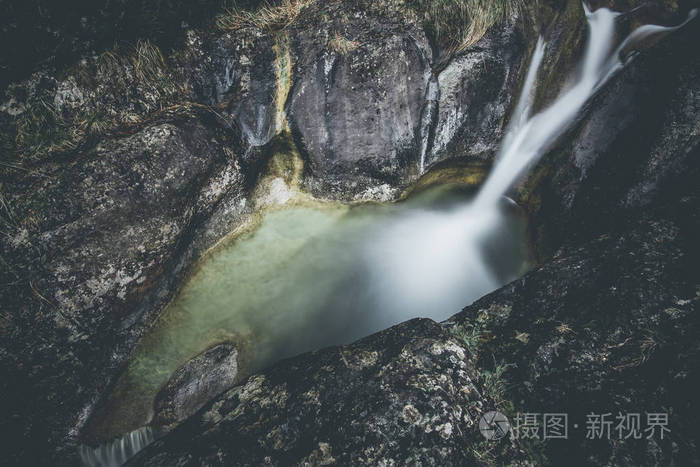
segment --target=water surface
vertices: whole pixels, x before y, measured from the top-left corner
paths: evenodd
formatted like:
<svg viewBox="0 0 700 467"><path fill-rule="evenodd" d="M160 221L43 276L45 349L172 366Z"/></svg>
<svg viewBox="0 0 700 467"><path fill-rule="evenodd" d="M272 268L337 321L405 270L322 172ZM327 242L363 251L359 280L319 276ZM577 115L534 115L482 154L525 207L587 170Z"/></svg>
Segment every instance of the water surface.
<svg viewBox="0 0 700 467"><path fill-rule="evenodd" d="M282 358L331 345L344 344L417 316L444 320L474 300L522 274L526 267L525 225L519 210L508 203L476 211L463 191L444 188L428 191L406 202L396 204L349 206L336 203L318 203L268 211L254 227L210 254L137 347L126 372L120 378L106 408L108 432L126 432L148 422L155 393L178 366L215 343L231 340L239 345L243 368L256 371Z"/></svg>

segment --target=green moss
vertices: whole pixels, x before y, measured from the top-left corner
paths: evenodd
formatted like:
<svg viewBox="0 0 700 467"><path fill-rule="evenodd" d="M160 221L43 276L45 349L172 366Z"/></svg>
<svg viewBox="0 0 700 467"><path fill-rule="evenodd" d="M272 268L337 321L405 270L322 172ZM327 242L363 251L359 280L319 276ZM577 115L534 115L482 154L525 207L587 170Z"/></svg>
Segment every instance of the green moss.
<svg viewBox="0 0 700 467"><path fill-rule="evenodd" d="M286 32L281 32L276 35L274 48L275 58L275 66L277 77L276 81L277 85L276 94L276 126L277 130L288 130L288 125L286 120L285 107L290 90L292 86L292 61L289 43L289 38Z"/></svg>
<svg viewBox="0 0 700 467"><path fill-rule="evenodd" d="M460 185L474 190L483 183L487 176L491 166L490 162L465 158L453 158L438 163L434 165L417 181L402 194L401 198L405 199L409 197L420 193L432 187L442 185Z"/></svg>

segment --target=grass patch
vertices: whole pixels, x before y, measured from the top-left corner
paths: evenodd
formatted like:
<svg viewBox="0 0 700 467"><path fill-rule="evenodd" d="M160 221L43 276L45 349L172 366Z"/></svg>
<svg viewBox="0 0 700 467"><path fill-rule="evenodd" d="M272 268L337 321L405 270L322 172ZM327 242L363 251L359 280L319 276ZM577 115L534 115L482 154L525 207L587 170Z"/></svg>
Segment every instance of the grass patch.
<svg viewBox="0 0 700 467"><path fill-rule="evenodd" d="M513 405L506 397L507 386L504 377L505 372L515 365L498 362L494 360L493 365L490 369L478 367L479 379L483 386L485 393L494 401L495 407L502 411L508 415L514 415ZM489 333L487 328L485 320L478 318L472 322L465 323L461 325L452 327L450 331L455 338L470 354L474 361L479 360L479 353L481 345L488 340Z"/></svg>
<svg viewBox="0 0 700 467"><path fill-rule="evenodd" d="M409 0L409 4L419 15L423 20L427 32L439 46L445 49L448 55L459 53L479 41L490 28L515 9L519 9L523 5L523 0Z"/></svg>
<svg viewBox="0 0 700 467"><path fill-rule="evenodd" d="M55 84L42 78L10 90L9 95L18 101L21 110L11 116L4 113L0 122L2 133L0 144L3 153L0 165L13 170L21 168L22 163L31 163L41 161L50 156L70 153L76 151L92 136L108 135L133 126L144 121L153 113L166 109L168 103L178 100L184 93L182 86L178 86L169 72L165 59L159 48L147 41L139 41L127 54L121 54L117 49L103 53L88 64L77 66L71 74L76 89L85 99L81 105L63 106L57 104ZM134 103L134 108L126 110L114 107L122 98Z"/></svg>
<svg viewBox="0 0 700 467"><path fill-rule="evenodd" d="M481 325L478 323L476 324L467 324L460 326L452 327L450 330L453 335L471 355L473 357L477 357L478 353L478 350L482 340L482 334L483 330Z"/></svg>
<svg viewBox="0 0 700 467"><path fill-rule="evenodd" d="M265 3L254 10L249 10L237 8L230 9L225 13L218 16L216 22L217 26L223 30L238 30L243 28L250 27L266 31L279 31L286 28L295 22L304 9L315 2L317 0L283 0L278 4Z"/></svg>

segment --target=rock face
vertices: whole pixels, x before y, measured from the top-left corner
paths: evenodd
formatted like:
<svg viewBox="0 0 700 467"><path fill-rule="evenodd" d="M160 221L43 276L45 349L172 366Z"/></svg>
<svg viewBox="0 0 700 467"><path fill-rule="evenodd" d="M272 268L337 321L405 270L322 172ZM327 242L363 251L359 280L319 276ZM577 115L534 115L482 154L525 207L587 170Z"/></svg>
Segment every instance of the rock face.
<svg viewBox="0 0 700 467"><path fill-rule="evenodd" d="M605 232L616 222L620 212L628 213L647 208L660 200L679 199L681 193L691 190L698 170L694 160L700 149L700 128L697 117L700 106L697 83L700 76L700 58L684 45L700 39L700 28L695 21L649 50L644 51L595 97L581 120L549 155L545 156L524 184L519 194L521 205L529 205L529 211L535 215L540 229L537 233L540 244L558 245L572 236L582 239Z"/></svg>
<svg viewBox="0 0 700 467"><path fill-rule="evenodd" d="M283 106L278 104L278 98L284 100L285 96L278 97L278 54L285 54L273 35L265 34L251 28L232 34L226 34L202 45L201 53L193 72L193 78L195 91L202 102L216 107L240 128L244 141L249 147L262 146L271 140L282 128L282 121L277 112Z"/></svg>
<svg viewBox="0 0 700 467"><path fill-rule="evenodd" d="M502 138L511 104L517 95L518 82L523 72L522 68L526 63L526 42L522 32L517 28L520 18L511 18L500 27L492 30L471 49L451 61L438 75L439 89L439 110L430 152L426 158L426 165L440 159L455 157L486 158L495 153Z"/></svg>
<svg viewBox="0 0 700 467"><path fill-rule="evenodd" d="M234 345L222 344L211 348L189 361L177 370L157 395L154 404L154 416L152 424L160 428L169 429L193 414L216 395L233 386L238 372L238 353Z"/></svg>
<svg viewBox="0 0 700 467"><path fill-rule="evenodd" d="M333 184L342 184L339 192L348 191L348 183L356 178L367 177L396 184L418 170L421 123L428 82L431 75L431 48L422 30L402 17L385 17L368 14L366 2L338 2L323 11L332 19L319 25L319 16L308 16L310 21L301 21L291 33L294 62L293 84L289 104L289 122L311 164L311 168L323 192L333 191Z"/></svg>
<svg viewBox="0 0 700 467"><path fill-rule="evenodd" d="M697 339L700 323L697 312L700 299L699 276L693 265L698 261L697 249L688 242L698 233L698 217L677 221L666 219L637 222L581 245L563 248L546 266L469 307L452 320L467 335L477 330L480 336L477 367L491 370L495 365L506 369L503 376L508 388L507 397L519 411L530 413L569 413L569 440L550 440L538 453L550 465L561 465L575 459L582 465L692 465L697 458L700 439L694 425L698 410L695 394L700 375L700 346ZM587 418L590 413L606 415L613 424L610 436L587 438ZM620 439L620 414L641 414L641 439ZM668 413L668 431L662 438L658 430L650 437L647 413Z"/></svg>

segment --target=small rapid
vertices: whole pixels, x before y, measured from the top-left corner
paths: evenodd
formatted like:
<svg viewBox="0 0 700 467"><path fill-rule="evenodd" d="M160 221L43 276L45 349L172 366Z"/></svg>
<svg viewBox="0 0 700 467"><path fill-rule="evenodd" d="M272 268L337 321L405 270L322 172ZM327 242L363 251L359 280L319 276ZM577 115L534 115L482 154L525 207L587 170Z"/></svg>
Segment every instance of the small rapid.
<svg viewBox="0 0 700 467"><path fill-rule="evenodd" d="M119 467L125 463L135 455L155 440L154 432L151 427L142 427L127 434L117 439L94 448L87 446L80 446L79 453L83 464L88 467Z"/></svg>

